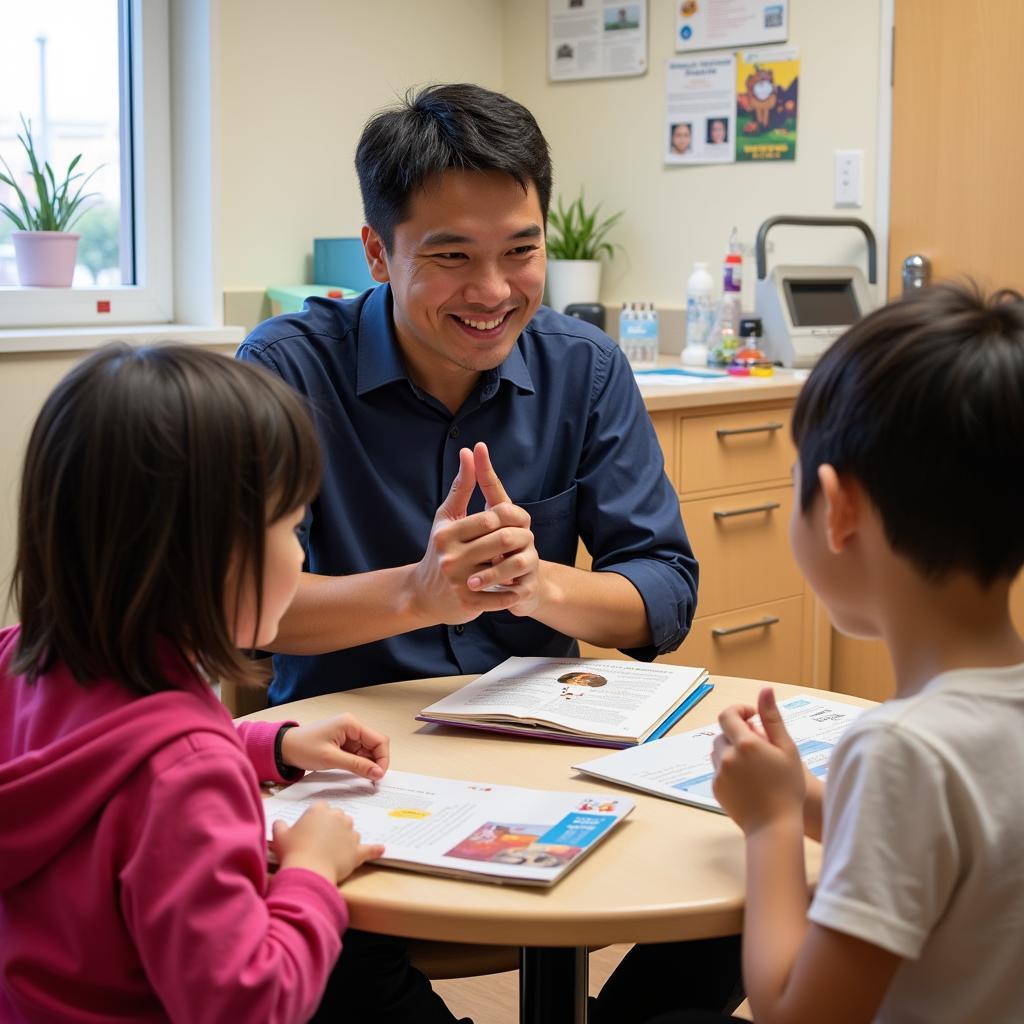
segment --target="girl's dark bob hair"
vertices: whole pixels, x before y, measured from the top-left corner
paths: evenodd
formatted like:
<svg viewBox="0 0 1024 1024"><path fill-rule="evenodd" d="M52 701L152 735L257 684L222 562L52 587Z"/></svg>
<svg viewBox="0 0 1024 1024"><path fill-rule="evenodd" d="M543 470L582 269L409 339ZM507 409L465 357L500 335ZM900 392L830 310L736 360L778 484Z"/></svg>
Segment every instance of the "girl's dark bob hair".
<svg viewBox="0 0 1024 1024"><path fill-rule="evenodd" d="M266 525L312 500L319 486L319 450L314 428L299 396L264 370L214 353L176 344L135 349L118 343L103 348L74 367L50 394L33 428L26 452L20 497L17 555L11 590L21 621L20 645L8 670L33 680L61 661L79 681L113 677L143 695L171 688L163 668L168 647L211 679L252 680L253 665L235 644L235 623L226 621L226 607L238 608L244 588L263 580ZM257 625L263 610L256 586ZM227 602L229 572L235 592Z"/></svg>

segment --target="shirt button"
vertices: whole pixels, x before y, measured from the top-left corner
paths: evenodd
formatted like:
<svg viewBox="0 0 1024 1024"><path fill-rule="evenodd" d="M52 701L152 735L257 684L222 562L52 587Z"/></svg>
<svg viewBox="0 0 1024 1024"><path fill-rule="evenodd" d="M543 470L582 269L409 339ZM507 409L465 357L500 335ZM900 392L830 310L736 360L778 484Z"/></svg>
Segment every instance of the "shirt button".
<svg viewBox="0 0 1024 1024"><path fill-rule="evenodd" d="M462 623L454 626L454 630L455 634L460 636L465 632L465 627Z"/></svg>
<svg viewBox="0 0 1024 1024"><path fill-rule="evenodd" d="M460 433L459 428L454 424L449 431L449 437L453 439L458 438Z"/></svg>

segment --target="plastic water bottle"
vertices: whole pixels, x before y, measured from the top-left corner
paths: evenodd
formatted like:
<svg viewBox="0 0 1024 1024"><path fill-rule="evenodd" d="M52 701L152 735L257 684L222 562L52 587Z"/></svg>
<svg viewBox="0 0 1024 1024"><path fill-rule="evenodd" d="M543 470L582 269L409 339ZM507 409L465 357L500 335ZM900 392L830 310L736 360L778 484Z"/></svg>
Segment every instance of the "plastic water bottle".
<svg viewBox="0 0 1024 1024"><path fill-rule="evenodd" d="M707 345L713 317L713 294L714 284L706 262L696 262L687 283L687 309L686 344L682 354L682 363L690 365L705 365L707 361Z"/></svg>
<svg viewBox="0 0 1024 1024"><path fill-rule="evenodd" d="M631 366L635 369L655 368L657 362L658 346L658 319L653 303L628 304L624 302L620 317L620 329L619 342Z"/></svg>

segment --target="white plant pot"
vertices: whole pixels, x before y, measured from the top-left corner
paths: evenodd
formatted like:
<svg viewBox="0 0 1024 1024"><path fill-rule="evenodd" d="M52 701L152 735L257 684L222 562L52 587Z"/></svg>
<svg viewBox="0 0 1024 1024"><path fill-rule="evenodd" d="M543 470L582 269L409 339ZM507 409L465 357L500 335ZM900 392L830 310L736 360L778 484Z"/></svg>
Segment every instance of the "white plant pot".
<svg viewBox="0 0 1024 1024"><path fill-rule="evenodd" d="M546 290L545 294L547 305L559 312L563 312L567 306L573 303L598 303L600 294L601 260L574 260L548 259L547 264Z"/></svg>
<svg viewBox="0 0 1024 1024"><path fill-rule="evenodd" d="M41 231L22 232L16 231L11 234L20 285L28 287L70 287L72 283L80 234L71 232Z"/></svg>

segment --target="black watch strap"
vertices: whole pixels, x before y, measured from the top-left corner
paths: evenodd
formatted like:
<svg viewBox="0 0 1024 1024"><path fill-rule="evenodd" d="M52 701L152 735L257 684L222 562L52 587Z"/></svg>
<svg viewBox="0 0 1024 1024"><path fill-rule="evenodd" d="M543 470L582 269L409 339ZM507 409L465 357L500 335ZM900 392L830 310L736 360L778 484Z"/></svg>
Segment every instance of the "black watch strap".
<svg viewBox="0 0 1024 1024"><path fill-rule="evenodd" d="M291 767L284 762L282 755L282 749L284 734L290 729L296 727L296 723L286 723L280 727L275 737L274 750L275 766L279 776L286 777L291 771Z"/></svg>

